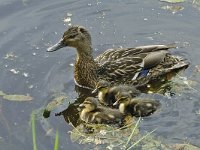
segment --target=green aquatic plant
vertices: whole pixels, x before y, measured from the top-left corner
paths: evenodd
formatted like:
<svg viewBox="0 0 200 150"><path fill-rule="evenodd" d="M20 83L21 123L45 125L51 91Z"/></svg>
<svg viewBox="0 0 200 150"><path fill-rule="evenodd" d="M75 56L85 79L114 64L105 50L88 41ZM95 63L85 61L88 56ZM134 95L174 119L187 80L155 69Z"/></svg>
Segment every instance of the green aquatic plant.
<svg viewBox="0 0 200 150"><path fill-rule="evenodd" d="M131 146L128 148L126 149L129 150L131 149L144 139L146 138L156 130L155 128L154 130L153 130L150 132L149 132L137 141Z"/></svg>
<svg viewBox="0 0 200 150"><path fill-rule="evenodd" d="M126 148L132 138L136 129L137 127L138 129L138 125L141 119L141 118L140 116L134 127L131 134L128 139L125 145Z"/></svg>
<svg viewBox="0 0 200 150"><path fill-rule="evenodd" d="M148 143L144 140L151 134L156 130L152 131L143 136L139 133L139 126L141 119L140 117L135 124L135 122L133 122L128 124L119 128L119 127L102 124L87 124L85 123L75 127L70 123L72 125L73 129L72 131L69 131L70 135L72 141L81 144L85 144L86 148L90 149L96 147L100 148L101 149L116 149L114 148L129 150L133 148L140 147L139 143L141 142L146 145Z"/></svg>
<svg viewBox="0 0 200 150"><path fill-rule="evenodd" d="M54 145L54 150L58 150L59 148L59 137L58 130L56 130L56 133Z"/></svg>
<svg viewBox="0 0 200 150"><path fill-rule="evenodd" d="M34 110L31 115L31 121L32 135L33 149L33 150L37 150L36 134L36 121L35 123L36 119L36 113ZM59 134L57 129L56 132L54 144L54 150L58 150L59 148Z"/></svg>
<svg viewBox="0 0 200 150"><path fill-rule="evenodd" d="M36 137L36 132L35 119L35 114L36 113L32 112L31 116L31 120L32 134L33 148L33 150L37 150Z"/></svg>

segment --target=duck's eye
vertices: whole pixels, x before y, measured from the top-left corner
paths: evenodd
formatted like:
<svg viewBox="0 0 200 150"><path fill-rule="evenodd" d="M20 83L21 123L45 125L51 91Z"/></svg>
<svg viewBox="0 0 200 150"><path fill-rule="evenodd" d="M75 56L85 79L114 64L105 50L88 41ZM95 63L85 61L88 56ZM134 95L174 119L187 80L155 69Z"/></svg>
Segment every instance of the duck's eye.
<svg viewBox="0 0 200 150"><path fill-rule="evenodd" d="M69 35L68 38L72 39L76 37L76 34L72 34L74 35Z"/></svg>
<svg viewBox="0 0 200 150"><path fill-rule="evenodd" d="M84 28L79 28L79 31L82 33L86 32Z"/></svg>

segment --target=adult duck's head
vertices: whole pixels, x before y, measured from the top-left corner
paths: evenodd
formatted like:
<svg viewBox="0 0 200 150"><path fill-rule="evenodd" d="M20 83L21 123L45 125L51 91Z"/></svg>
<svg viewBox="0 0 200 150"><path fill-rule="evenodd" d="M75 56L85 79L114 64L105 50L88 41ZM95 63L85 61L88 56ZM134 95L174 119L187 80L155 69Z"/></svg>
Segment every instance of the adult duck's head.
<svg viewBox="0 0 200 150"><path fill-rule="evenodd" d="M60 40L59 42L52 46L47 49L47 52L52 52L61 49L61 48L69 46L69 47L73 47L77 49L79 53L83 52L84 53L90 53L92 52L91 43L91 37L89 33L84 27L76 25L69 27L67 31L64 32L63 36Z"/></svg>

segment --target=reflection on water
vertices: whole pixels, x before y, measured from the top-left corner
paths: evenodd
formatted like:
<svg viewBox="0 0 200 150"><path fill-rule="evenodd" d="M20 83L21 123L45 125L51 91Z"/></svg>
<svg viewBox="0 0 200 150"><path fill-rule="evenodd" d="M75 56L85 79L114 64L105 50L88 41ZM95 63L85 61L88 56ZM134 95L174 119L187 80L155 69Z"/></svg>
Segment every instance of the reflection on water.
<svg viewBox="0 0 200 150"><path fill-rule="evenodd" d="M200 146L199 140L200 138L199 117L196 113L200 110L199 93L195 89L200 89L199 83L200 77L198 71L193 74L196 65L200 65L199 54L199 39L200 35L199 30L199 11L193 8L190 3L183 3L184 9L175 13L161 9L163 3L151 0L147 1L136 1L130 2L129 0L121 1L100 1L82 0L84 1L72 0L67 1L65 0L56 1L50 0L37 0L31 1L13 0L5 1L0 1L0 17L1 21L0 28L0 91L10 94L30 95L34 99L29 102L10 102L0 97L0 140L1 148L8 150L11 149L30 149L32 146L31 127L29 125L30 115L33 110L39 110L49 102L55 93L64 93L68 97L66 101L66 110L63 112L65 119L52 115L49 118L41 120L39 117L36 121L37 139L38 149L52 149L53 145L54 133L58 128L60 149L66 149L67 146L73 149L82 149L81 145L71 142L70 134L66 134L66 131L71 131L72 127L68 124L68 117L75 124L77 121L78 113L77 106L84 100L85 95L89 96L91 91L76 92L73 77L73 65L75 57L75 50L70 48L50 54L46 52L47 47L56 42L61 36L66 27L62 19L72 13L70 23L82 25L89 29L93 39L94 55L101 53L106 49L114 47L131 47L140 45L155 44L165 44L177 42L181 45L188 42L187 47L183 47L173 50L172 53L177 54L189 59L191 63L190 67L182 75L197 83L191 86L193 90L182 84L183 89L179 91L171 88L170 92L171 96L155 96L154 99L159 99L162 104L160 112L142 120L141 131L150 131L157 128L155 135L158 135L168 143L174 143L188 141L196 145ZM60 108L51 114L56 113L61 111L65 108ZM168 93L165 88L163 87L164 93ZM12 54L17 57L10 57ZM4 59L9 56L11 59Z"/></svg>

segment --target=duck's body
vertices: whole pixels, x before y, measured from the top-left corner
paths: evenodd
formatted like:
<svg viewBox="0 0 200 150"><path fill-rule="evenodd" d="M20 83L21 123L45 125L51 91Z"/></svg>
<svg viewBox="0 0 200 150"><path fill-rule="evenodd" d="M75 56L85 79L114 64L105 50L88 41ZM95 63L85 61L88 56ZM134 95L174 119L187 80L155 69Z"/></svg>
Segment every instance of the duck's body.
<svg viewBox="0 0 200 150"><path fill-rule="evenodd" d="M119 104L119 111L124 114L131 114L132 116L139 117L143 117L148 116L155 112L160 106L160 105L159 101L155 100L145 99L139 98L135 99L131 99L131 97L129 93L124 92L122 93L116 97L117 99L116 103L113 104L115 105Z"/></svg>
<svg viewBox="0 0 200 150"><path fill-rule="evenodd" d="M58 50L63 47L68 46L73 47L77 49L77 57L75 65L75 71L74 76L76 83L80 86L87 88L94 89L97 81L101 79L105 79L110 82L117 84L126 83L126 84L141 85L145 84L154 79L158 77L168 73L174 70L186 68L190 64L184 60L186 59L177 56L171 55L172 54L167 50L175 46L161 45L155 45L143 46L132 48L109 49L95 59L93 58L92 51L91 37L88 31L84 27L80 26L72 26L65 32L62 39L56 44L48 49L49 52Z"/></svg>
<svg viewBox="0 0 200 150"><path fill-rule="evenodd" d="M113 106L113 105L115 102L116 101L115 96L119 93L123 92L127 92L131 94L132 98L136 97L136 96L140 95L140 91L135 88L134 86L128 85L124 85L120 84L122 85L111 86L111 85L108 81L102 80L101 80L96 84L96 88L93 92L99 91L98 92L98 98L100 102L101 103L107 106Z"/></svg>
<svg viewBox="0 0 200 150"><path fill-rule="evenodd" d="M124 115L117 110L101 106L97 105L97 101L96 99L92 97L87 97L84 102L82 104L78 105L83 108L80 114L80 119L87 123L109 124L112 123L121 123L122 120L123 122L124 116Z"/></svg>

